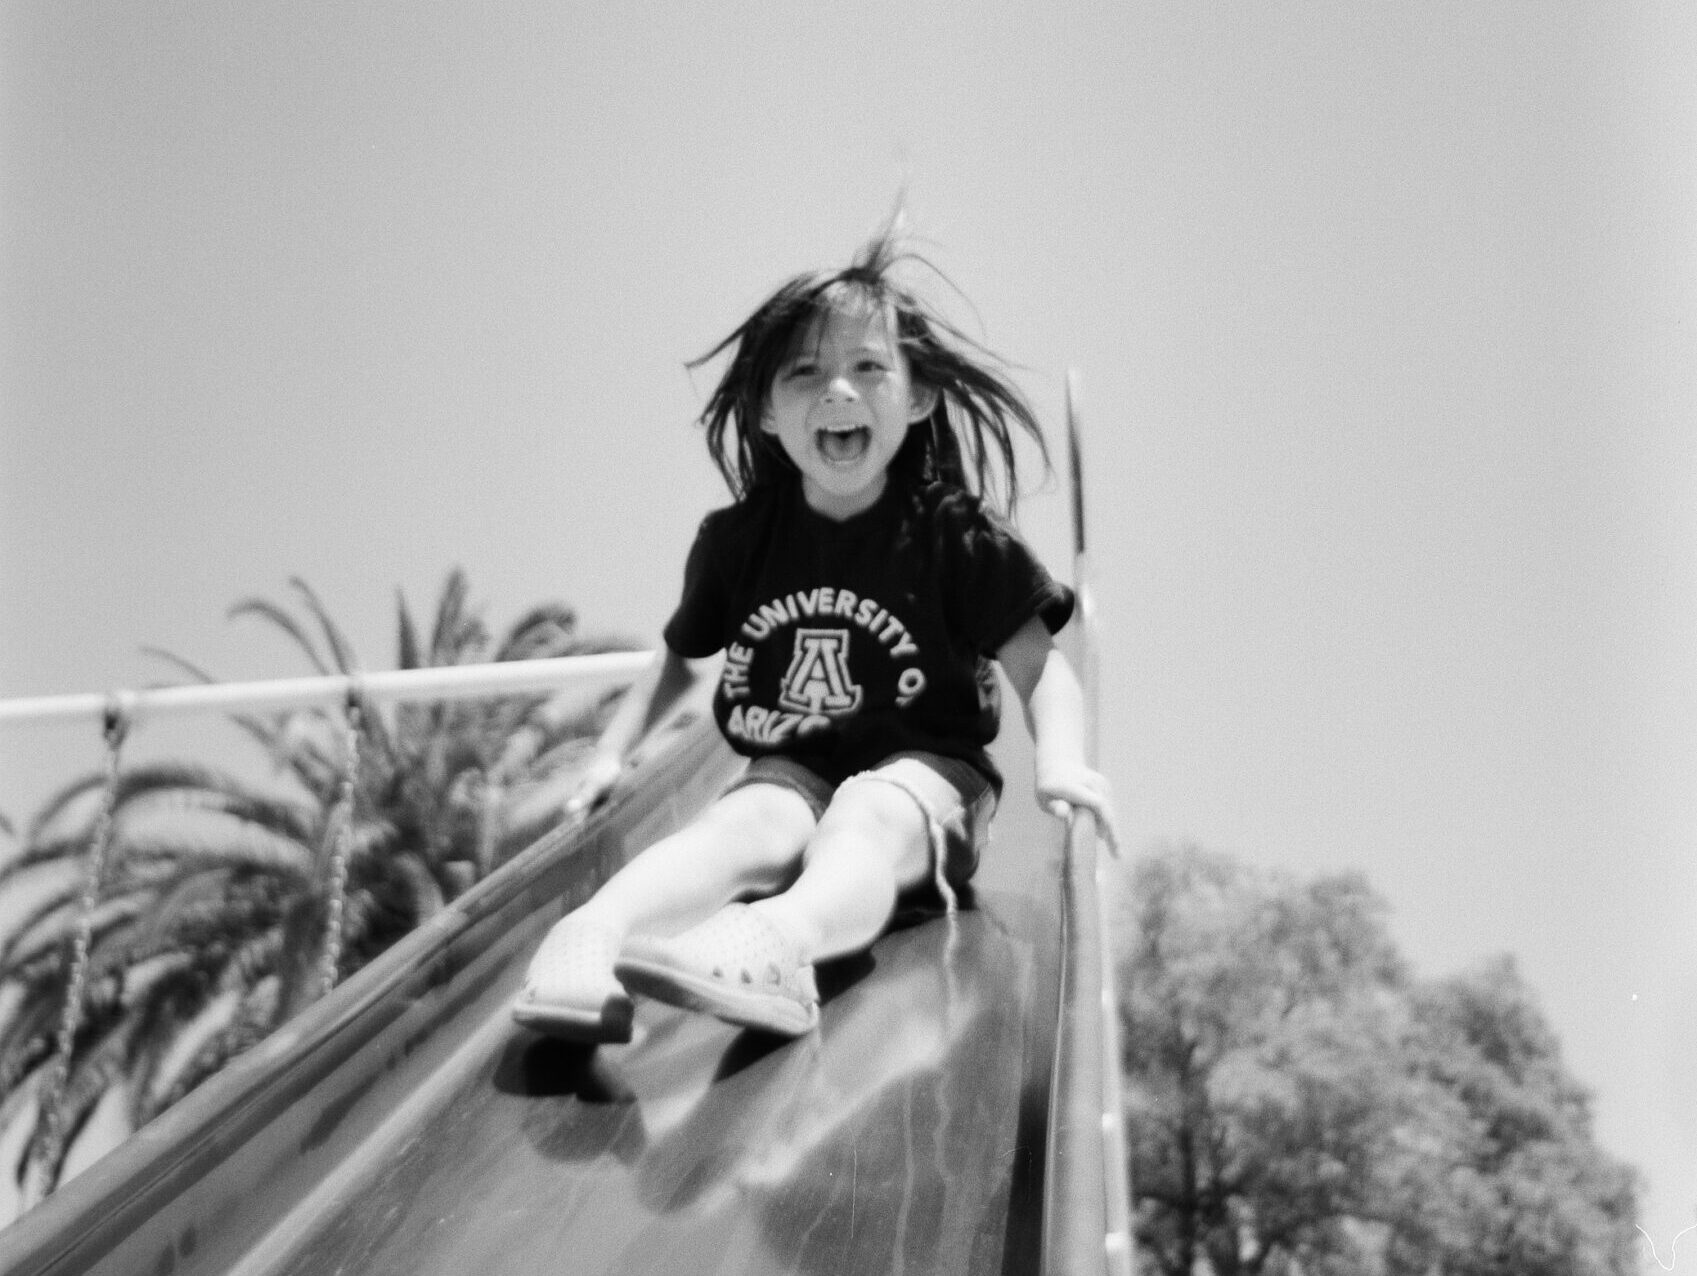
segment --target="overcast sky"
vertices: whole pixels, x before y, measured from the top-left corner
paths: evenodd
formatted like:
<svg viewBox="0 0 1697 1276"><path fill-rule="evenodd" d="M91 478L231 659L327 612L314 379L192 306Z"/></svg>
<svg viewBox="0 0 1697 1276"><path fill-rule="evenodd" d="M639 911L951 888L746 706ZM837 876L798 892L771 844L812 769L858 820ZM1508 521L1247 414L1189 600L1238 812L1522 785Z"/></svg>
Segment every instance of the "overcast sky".
<svg viewBox="0 0 1697 1276"><path fill-rule="evenodd" d="M962 311L1058 427L1063 369L1078 366L1086 391L1093 551L1107 636L1105 754L1134 850L1186 839L1301 872L1361 868L1392 904L1395 933L1423 974L1442 975L1507 949L1537 989L1597 1107L1602 1139L1650 1178L1644 1225L1662 1244L1697 1219L1697 612L1697 222L1697 11L1682 3L1298 3L657 5L366 3L75 5L19 0L0 24L0 697L107 689L163 675L138 649L163 645L232 678L305 673L285 644L225 608L304 575L345 622L371 668L392 665L394 590L422 611L457 563L498 625L547 597L571 600L589 626L653 640L670 609L694 524L725 496L690 423L708 384L683 370L788 273L843 261L905 187L911 220L974 309ZM88 733L45 729L0 735L0 809L19 822L57 781L99 761ZM1053 567L1065 570L1064 508L1053 489L1028 500L1024 525ZM161 725L133 747L179 753L208 735Z"/></svg>

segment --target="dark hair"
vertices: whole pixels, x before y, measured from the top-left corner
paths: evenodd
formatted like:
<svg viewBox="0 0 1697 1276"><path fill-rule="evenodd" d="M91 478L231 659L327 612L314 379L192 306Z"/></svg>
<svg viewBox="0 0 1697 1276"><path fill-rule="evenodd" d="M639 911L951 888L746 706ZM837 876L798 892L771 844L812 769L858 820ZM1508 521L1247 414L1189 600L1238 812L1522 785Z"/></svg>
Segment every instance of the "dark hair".
<svg viewBox="0 0 1697 1276"><path fill-rule="evenodd" d="M896 342L907 360L913 384L935 390L938 399L929 416L912 424L890 470L913 481L943 480L974 492L1011 513L1018 496L1013 430L1023 430L1037 445L1048 473L1049 455L1038 420L1025 397L997 367L1002 361L945 319L892 275L903 262L916 263L942 278L941 272L900 243L894 229L886 228L865 245L846 269L803 273L784 283L726 338L688 366L693 370L731 349L732 357L700 417L710 453L736 500L796 472L777 440L760 428L774 378L816 321L851 304L869 304L894 313Z"/></svg>

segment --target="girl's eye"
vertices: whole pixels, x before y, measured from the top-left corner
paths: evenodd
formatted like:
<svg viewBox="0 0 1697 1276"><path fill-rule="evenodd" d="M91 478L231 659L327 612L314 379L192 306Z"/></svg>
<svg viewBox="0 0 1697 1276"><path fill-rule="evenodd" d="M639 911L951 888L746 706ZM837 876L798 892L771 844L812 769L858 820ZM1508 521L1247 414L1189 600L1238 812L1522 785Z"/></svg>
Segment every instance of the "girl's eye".
<svg viewBox="0 0 1697 1276"><path fill-rule="evenodd" d="M815 365L807 363L798 363L789 368L786 375L789 379L801 379L813 375L816 370Z"/></svg>

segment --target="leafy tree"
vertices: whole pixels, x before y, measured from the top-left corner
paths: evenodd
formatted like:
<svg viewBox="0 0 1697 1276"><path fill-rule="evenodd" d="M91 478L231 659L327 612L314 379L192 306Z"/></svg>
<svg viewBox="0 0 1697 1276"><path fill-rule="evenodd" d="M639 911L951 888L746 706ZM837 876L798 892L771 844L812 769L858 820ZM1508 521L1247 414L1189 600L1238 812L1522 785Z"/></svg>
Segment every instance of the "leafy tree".
<svg viewBox="0 0 1697 1276"><path fill-rule="evenodd" d="M1146 1262L1162 1273L1401 1276L1512 1274L1575 1276L1629 1271L1634 1252L1634 1178L1592 1142L1586 1094L1561 1068L1557 1041L1508 961L1440 984L1416 982L1387 935L1384 906L1358 874L1301 881L1251 871L1226 857L1185 848L1151 857L1136 866L1125 895L1120 980L1132 1178L1139 1246Z"/></svg>
<svg viewBox="0 0 1697 1276"><path fill-rule="evenodd" d="M490 870L505 851L536 832L537 815L515 827L514 802L587 745L602 707L524 696L402 706L386 715L357 695L349 713L313 709L235 720L268 751L282 783L277 793L199 763L161 762L122 768L109 797L110 853L92 920L86 987L60 1106L63 1138L53 1137L42 1104L71 966L68 949L81 917L82 869L103 818L104 775L84 776L50 800L25 830L22 847L0 873L0 892L17 918L0 940L0 1129L23 1127L16 1169L27 1201L53 1188L65 1168L66 1151L101 1103L122 1106L122 1125L138 1128L321 993L331 978L347 977ZM446 579L428 635L421 635L401 598L398 610L398 666L412 668L578 654L630 645L582 638L570 608L544 605L521 617L491 650L491 634L468 604L467 580L456 570ZM308 585L294 581L301 616L263 598L237 603L231 615L256 617L287 633L319 673L353 673L360 667L346 638ZM186 661L167 657L199 679L211 679Z"/></svg>
<svg viewBox="0 0 1697 1276"><path fill-rule="evenodd" d="M1402 1270L1409 1270L1435 1246L1421 1231L1440 1233L1445 1272L1457 1276L1523 1271L1562 1276L1636 1270L1636 1190L1633 1174L1596 1150L1588 1094L1561 1068L1559 1043L1511 959L1504 956L1471 973L1416 988L1411 1002L1420 1033L1412 1059L1416 1075L1448 1096L1462 1116L1447 1163L1449 1193L1429 1196L1437 1224L1392 1239Z"/></svg>

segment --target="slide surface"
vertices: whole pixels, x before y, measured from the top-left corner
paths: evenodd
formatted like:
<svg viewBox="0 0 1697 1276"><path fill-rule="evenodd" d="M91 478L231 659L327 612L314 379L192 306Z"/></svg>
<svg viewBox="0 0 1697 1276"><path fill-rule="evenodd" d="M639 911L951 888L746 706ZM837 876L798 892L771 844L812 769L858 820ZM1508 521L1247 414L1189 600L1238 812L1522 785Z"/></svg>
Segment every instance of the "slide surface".
<svg viewBox="0 0 1697 1276"><path fill-rule="evenodd" d="M997 752L1009 780L971 909L887 934L869 953L820 969L824 1003L820 1032L788 1043L651 1003L641 1004L631 1044L590 1050L541 1038L513 1024L507 1012L527 959L549 925L627 857L700 808L737 766L705 723L675 733L639 768L629 792L581 829L552 834L0 1236L0 1271L14 1273L448 1274L544 1271L596 1273L979 1273L1039 1271L1050 1078L1058 1000L1062 824L1033 808L1027 747L1016 716Z"/></svg>

